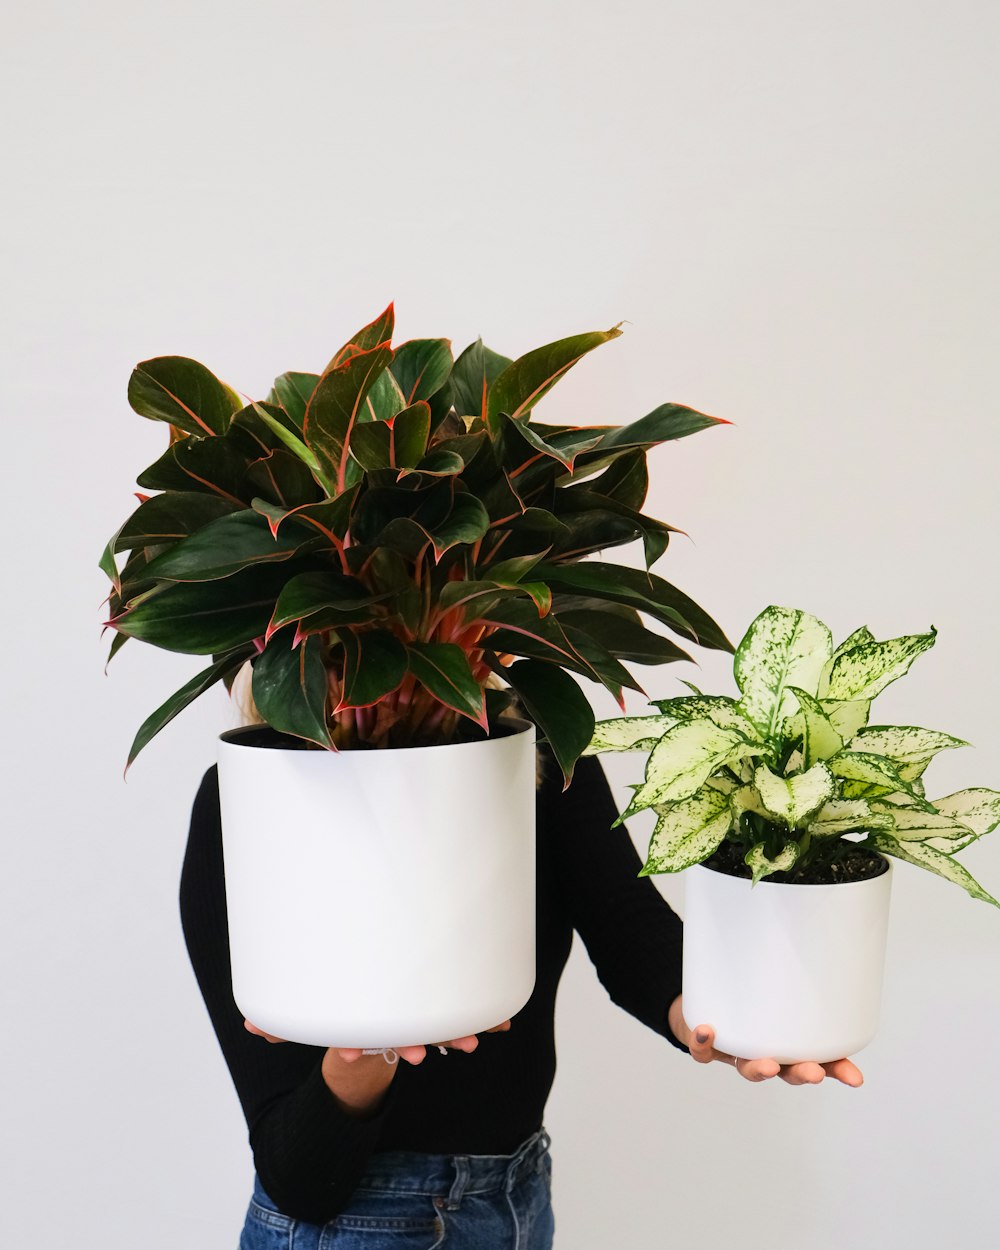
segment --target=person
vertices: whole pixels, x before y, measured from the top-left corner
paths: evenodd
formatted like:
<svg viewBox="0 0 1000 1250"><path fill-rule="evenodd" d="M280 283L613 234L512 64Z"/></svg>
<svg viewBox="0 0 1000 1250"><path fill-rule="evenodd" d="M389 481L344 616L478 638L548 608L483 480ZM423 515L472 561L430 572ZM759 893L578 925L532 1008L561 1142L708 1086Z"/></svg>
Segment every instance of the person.
<svg viewBox="0 0 1000 1250"><path fill-rule="evenodd" d="M648 877L639 877L641 861L624 824L611 828L619 813L598 757L581 756L568 789L547 743L539 743L536 795L537 977L532 995L521 1011L478 1036L446 1039L382 1054L285 1042L244 1019L232 995L217 770L207 770L194 802L180 885L181 921L190 960L246 1119L255 1175L238 1250L291 1247L295 1250L425 1250L446 1241L450 1250L549 1250L556 1226L551 1201L552 1162L543 1111L555 1076L554 1012L556 992L574 937L578 933L612 1002L699 1063L727 1062L746 1080L760 1083L776 1076L792 1085L817 1084L828 1076L856 1087L863 1077L851 1060L781 1066L775 1060L732 1056L715 1049L711 1024L689 1028L683 1017L681 991L682 923Z"/></svg>

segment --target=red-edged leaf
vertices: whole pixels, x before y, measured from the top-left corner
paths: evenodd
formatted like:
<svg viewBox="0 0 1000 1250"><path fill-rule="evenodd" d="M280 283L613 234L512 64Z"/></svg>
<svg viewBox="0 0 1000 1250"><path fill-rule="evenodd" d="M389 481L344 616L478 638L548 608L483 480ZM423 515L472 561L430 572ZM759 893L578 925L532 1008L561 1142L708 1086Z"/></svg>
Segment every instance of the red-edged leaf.
<svg viewBox="0 0 1000 1250"><path fill-rule="evenodd" d="M263 718L273 728L333 750L326 718L328 695L327 671L323 659L324 648L319 638L308 638L292 651L290 631L283 631L273 638L253 664L252 692L255 705Z"/></svg>
<svg viewBox="0 0 1000 1250"><path fill-rule="evenodd" d="M308 401L320 379L315 373L287 372L274 380L274 397L301 433Z"/></svg>
<svg viewBox="0 0 1000 1250"><path fill-rule="evenodd" d="M307 572L293 577L281 590L265 636L267 641L279 629L288 624L302 620L324 609L329 609L328 618L337 621L338 614L352 613L352 621L357 619L357 611L390 597L391 592L375 595L369 594L364 584L355 579L330 572ZM361 616L372 616L370 612Z"/></svg>
<svg viewBox="0 0 1000 1250"><path fill-rule="evenodd" d="M482 727L485 732L489 731L483 687L474 678L466 653L458 645L451 643L414 642L406 646L409 668L415 678L423 685L442 703L468 717Z"/></svg>
<svg viewBox="0 0 1000 1250"><path fill-rule="evenodd" d="M198 674L172 695L143 722L136 735L129 753L125 771L129 769L139 753L157 733L181 711L218 681L237 671L249 656L249 649L226 654Z"/></svg>
<svg viewBox="0 0 1000 1250"><path fill-rule="evenodd" d="M128 384L128 400L134 411L148 418L166 422L189 434L204 436L220 435L225 432L232 417L243 406L239 396L197 361L182 357L166 356L143 361L135 367Z"/></svg>
<svg viewBox="0 0 1000 1250"><path fill-rule="evenodd" d="M454 407L459 416L478 417L485 421L487 414L487 400L491 384L512 363L509 359L489 350L480 338L461 353L455 363L447 384L435 398L442 402L434 407Z"/></svg>
<svg viewBox="0 0 1000 1250"><path fill-rule="evenodd" d="M453 366L451 343L448 339L408 340L395 350L390 369L403 394L406 404L429 399L438 392L448 379Z"/></svg>
<svg viewBox="0 0 1000 1250"><path fill-rule="evenodd" d="M355 334L333 357L324 371L324 375L338 367L357 354L368 352L384 343L388 343L391 339L394 328L394 304L390 303L384 312Z"/></svg>
<svg viewBox="0 0 1000 1250"><path fill-rule="evenodd" d="M384 345L368 351L362 351L346 359L343 363L324 375L313 394L306 412L303 430L305 442L320 463L325 477L335 484L339 493L352 483L347 482L348 451L353 430L359 419L363 419L363 406L366 395L391 358L391 349Z"/></svg>
<svg viewBox="0 0 1000 1250"><path fill-rule="evenodd" d="M248 567L285 561L314 541L300 529L290 528L277 536L273 535L264 519L256 511L244 510L212 521L150 562L146 570L149 577L179 582L201 582L227 578Z"/></svg>
<svg viewBox="0 0 1000 1250"><path fill-rule="evenodd" d="M593 738L595 719L591 705L575 680L556 665L525 658L506 668L496 663L495 669L516 691L528 715L543 733L564 776L564 792L571 783L577 760Z"/></svg>
<svg viewBox="0 0 1000 1250"><path fill-rule="evenodd" d="M370 706L397 688L403 679L407 669L407 656L404 644L388 630L374 629L359 631L345 629L338 635L344 649L344 670L342 696L334 714L349 708Z"/></svg>
<svg viewBox="0 0 1000 1250"><path fill-rule="evenodd" d="M533 350L513 362L494 380L489 389L487 415L492 430L496 433L496 422L501 412L515 419L525 416L534 406L577 361L593 349L621 335L622 331L617 326L605 332L592 332L569 337Z"/></svg>
<svg viewBox="0 0 1000 1250"><path fill-rule="evenodd" d="M173 543L189 536L208 523L234 512L236 505L232 502L207 493L180 491L170 491L147 499L133 512L116 536L115 551L130 550L143 546Z"/></svg>

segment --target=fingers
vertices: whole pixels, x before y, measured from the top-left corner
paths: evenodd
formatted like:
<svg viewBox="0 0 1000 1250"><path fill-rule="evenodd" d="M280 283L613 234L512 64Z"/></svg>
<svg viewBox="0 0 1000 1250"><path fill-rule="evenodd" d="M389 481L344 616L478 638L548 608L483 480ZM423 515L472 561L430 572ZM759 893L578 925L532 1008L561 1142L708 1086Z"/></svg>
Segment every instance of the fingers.
<svg viewBox="0 0 1000 1250"><path fill-rule="evenodd" d="M738 1059L735 1066L740 1075L745 1079L752 1082L761 1082L770 1079L779 1074L781 1066L778 1062L772 1059L766 1058L762 1059Z"/></svg>
<svg viewBox="0 0 1000 1250"><path fill-rule="evenodd" d="M780 1075L783 1080L792 1085L819 1084L825 1079L826 1073L824 1066L816 1062L808 1061L783 1066Z"/></svg>
<svg viewBox="0 0 1000 1250"><path fill-rule="evenodd" d="M268 1034L251 1023L249 1020L245 1019L244 1023L247 1030L253 1034L263 1037L270 1043L280 1043L286 1040L277 1036Z"/></svg>
<svg viewBox="0 0 1000 1250"><path fill-rule="evenodd" d="M850 1059L843 1058L824 1065L828 1075L851 1087L860 1087L864 1081L863 1075L860 1070Z"/></svg>
<svg viewBox="0 0 1000 1250"><path fill-rule="evenodd" d="M691 1033L688 1042L688 1047L692 1058L699 1063L708 1063L719 1057L722 1053L714 1049L715 1030L707 1025L698 1025Z"/></svg>

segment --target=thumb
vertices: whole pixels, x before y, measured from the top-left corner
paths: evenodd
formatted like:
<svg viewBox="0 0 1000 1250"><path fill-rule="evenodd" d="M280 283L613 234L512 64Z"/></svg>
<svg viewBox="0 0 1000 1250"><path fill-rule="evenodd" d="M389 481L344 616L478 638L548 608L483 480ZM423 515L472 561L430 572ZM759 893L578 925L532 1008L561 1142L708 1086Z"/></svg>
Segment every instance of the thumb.
<svg viewBox="0 0 1000 1250"><path fill-rule="evenodd" d="M709 1025L701 1024L692 1029L688 1041L688 1047L691 1055L697 1062L704 1063L712 1062L714 1055L714 1029Z"/></svg>

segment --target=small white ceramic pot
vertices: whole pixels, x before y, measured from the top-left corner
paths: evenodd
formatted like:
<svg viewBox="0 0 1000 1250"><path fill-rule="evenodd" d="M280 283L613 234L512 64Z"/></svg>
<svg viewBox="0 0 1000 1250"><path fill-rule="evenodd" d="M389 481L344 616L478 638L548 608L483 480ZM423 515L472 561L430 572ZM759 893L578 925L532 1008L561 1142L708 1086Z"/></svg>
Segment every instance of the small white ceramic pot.
<svg viewBox="0 0 1000 1250"><path fill-rule="evenodd" d="M226 732L219 741L219 775L233 993L241 1013L260 1029L291 1041L323 1046L376 1047L431 1043L482 1031L512 1016L529 999L535 981L535 726L527 720L504 717L486 739L445 745L384 749L304 750L247 745L260 731L258 726Z"/></svg>
<svg viewBox="0 0 1000 1250"><path fill-rule="evenodd" d="M757 884L698 865L686 870L683 958L683 1014L689 1028L705 1022L716 1029L716 1048L742 1058L770 1057L784 1063L812 1060L823 1062L854 1054L870 1042L878 1028L892 877L891 862L885 872L871 879L827 886L763 882Z"/></svg>

